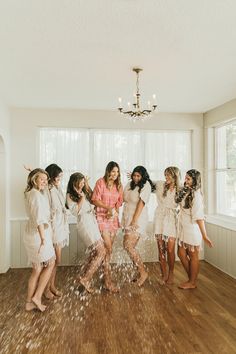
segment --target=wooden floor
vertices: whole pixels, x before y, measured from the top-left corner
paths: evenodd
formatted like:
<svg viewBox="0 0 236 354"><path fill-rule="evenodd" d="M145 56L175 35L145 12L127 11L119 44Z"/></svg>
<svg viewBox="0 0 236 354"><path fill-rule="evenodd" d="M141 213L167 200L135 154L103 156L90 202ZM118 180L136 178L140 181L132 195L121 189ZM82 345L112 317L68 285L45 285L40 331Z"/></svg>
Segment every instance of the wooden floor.
<svg viewBox="0 0 236 354"><path fill-rule="evenodd" d="M138 288L136 284L128 281L132 271L129 266L122 266L113 268L113 272L121 286L120 294L110 294L103 290L99 290L95 295L84 294L74 283L74 279L79 269L72 267L61 267L58 272L58 284L64 293L62 298L52 302L48 302L49 306L44 314L34 311L27 314L24 309L24 303L27 281L30 273L29 269L21 269L9 270L6 274L0 275L0 353L23 353L68 354L123 353L132 354L153 353L157 354L174 353L212 353L227 354L236 353L236 281L203 261L197 289L191 291L178 289L177 284L185 279L180 263L176 263L175 272L176 276L174 285L169 287L161 285L159 281L159 269L158 264L148 263L150 278L142 289ZM100 284L97 276L96 287Z"/></svg>

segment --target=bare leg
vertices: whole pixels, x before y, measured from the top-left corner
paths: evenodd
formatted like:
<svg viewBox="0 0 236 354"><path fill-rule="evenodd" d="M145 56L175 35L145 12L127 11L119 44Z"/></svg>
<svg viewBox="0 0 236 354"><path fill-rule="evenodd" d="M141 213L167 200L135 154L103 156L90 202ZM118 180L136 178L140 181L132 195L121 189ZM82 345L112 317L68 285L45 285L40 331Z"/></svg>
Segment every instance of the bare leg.
<svg viewBox="0 0 236 354"><path fill-rule="evenodd" d="M28 281L28 287L26 303L26 310L29 311L35 308L35 306L32 302L32 298L35 292L40 274L42 270L42 266L35 268L32 269L32 272Z"/></svg>
<svg viewBox="0 0 236 354"><path fill-rule="evenodd" d="M112 292L118 292L118 288L115 287L112 282L111 275L110 261L111 257L113 242L114 242L115 234L111 234L108 232L103 232L102 235L106 251L106 253L104 261L104 271L105 285L106 289Z"/></svg>
<svg viewBox="0 0 236 354"><path fill-rule="evenodd" d="M167 282L167 284L173 284L174 277L174 273L175 255L175 238L171 237L169 237L167 247L167 255L169 270Z"/></svg>
<svg viewBox="0 0 236 354"><path fill-rule="evenodd" d="M93 292L93 290L90 286L90 283L94 274L100 266L104 259L106 255L106 251L103 243L102 241L97 244L97 245L95 249L93 250L89 256L90 261L87 266L87 269L84 275L79 280L80 282L85 288L88 292Z"/></svg>
<svg viewBox="0 0 236 354"><path fill-rule="evenodd" d="M167 268L165 252L165 243L160 237L159 239L157 234L156 236L157 242L159 254L159 259L160 265L163 281L166 282L168 278L167 272Z"/></svg>
<svg viewBox="0 0 236 354"><path fill-rule="evenodd" d="M194 251L190 251L189 253L190 261L190 273L189 280L186 282L180 285L180 288L185 289L192 289L196 288L196 282L199 271L199 250L195 247L194 246Z"/></svg>
<svg viewBox="0 0 236 354"><path fill-rule="evenodd" d="M58 245L56 246L55 247L56 260L55 264L54 269L53 269L50 281L50 289L51 293L52 293L56 296L62 296L62 293L56 288L55 283L57 267L61 262L61 247Z"/></svg>
<svg viewBox="0 0 236 354"><path fill-rule="evenodd" d="M55 262L52 262L46 267L42 269L39 279L37 288L32 298L32 302L37 306L40 311L45 311L46 307L47 306L43 305L41 301L42 295L49 280L54 267Z"/></svg>
<svg viewBox="0 0 236 354"><path fill-rule="evenodd" d="M184 268L189 278L190 274L190 263L187 251L184 247L180 246L178 248L178 257L179 257Z"/></svg>
<svg viewBox="0 0 236 354"><path fill-rule="evenodd" d="M84 276L86 273L89 265L92 260L94 255L93 256L93 252L91 252L85 260L84 260L80 270L80 277L84 277Z"/></svg>
<svg viewBox="0 0 236 354"><path fill-rule="evenodd" d="M138 286L142 286L148 276L148 274L145 269L141 258L138 252L135 248L137 244L140 237L135 234L125 234L124 239L124 247L125 249L128 253L131 259L137 267L140 274L140 278L138 280Z"/></svg>

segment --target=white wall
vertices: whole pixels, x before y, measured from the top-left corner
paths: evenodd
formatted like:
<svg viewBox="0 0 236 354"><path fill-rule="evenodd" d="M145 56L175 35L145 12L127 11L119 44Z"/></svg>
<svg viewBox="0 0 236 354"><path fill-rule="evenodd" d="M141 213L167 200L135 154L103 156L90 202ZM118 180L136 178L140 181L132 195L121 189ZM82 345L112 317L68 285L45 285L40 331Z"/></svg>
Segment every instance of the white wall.
<svg viewBox="0 0 236 354"><path fill-rule="evenodd" d="M205 184L205 194L207 202L207 228L209 237L214 241L214 249L205 249L205 260L232 276L236 277L236 218L232 218L222 217L214 215L216 202L215 198L214 163L215 156L214 141L214 127L215 127L236 118L236 99L235 99L226 103L207 112L203 115L204 123L204 143L205 147L204 156Z"/></svg>
<svg viewBox="0 0 236 354"><path fill-rule="evenodd" d="M163 113L155 114L153 118L144 123L133 123L113 111L93 111L45 109L33 109L13 108L10 110L11 120L11 207L12 231L12 239L14 240L12 250L12 265L17 267L26 265L26 261L24 249L19 241L21 239L24 222L25 214L23 198L23 192L26 182L27 173L23 168L23 164L27 164L33 167L37 167L38 159L37 152L37 128L41 126L50 127L74 127L124 129L135 129L192 130L193 144L192 156L193 166L202 171L203 169L203 118L202 114L175 114ZM145 261L157 261L156 245L154 245L154 240L147 239L143 248L149 250L143 255ZM64 264L70 264L74 256L70 246L69 250L64 250L63 260ZM72 230L71 240L74 245L81 244ZM121 239L118 237L116 249L122 249L122 244ZM114 261L119 261L119 257L115 248L113 258ZM77 247L77 253L81 255L81 250Z"/></svg>
<svg viewBox="0 0 236 354"><path fill-rule="evenodd" d="M9 210L9 199L10 201L9 192L9 183L10 179L9 174L9 159L10 155L9 150L9 120L8 111L4 105L0 103L0 273L7 271L10 265L10 228L9 217L10 219Z"/></svg>
<svg viewBox="0 0 236 354"><path fill-rule="evenodd" d="M218 125L225 121L227 121L236 118L236 99L234 99L207 112L203 114L204 120L204 127L210 127Z"/></svg>

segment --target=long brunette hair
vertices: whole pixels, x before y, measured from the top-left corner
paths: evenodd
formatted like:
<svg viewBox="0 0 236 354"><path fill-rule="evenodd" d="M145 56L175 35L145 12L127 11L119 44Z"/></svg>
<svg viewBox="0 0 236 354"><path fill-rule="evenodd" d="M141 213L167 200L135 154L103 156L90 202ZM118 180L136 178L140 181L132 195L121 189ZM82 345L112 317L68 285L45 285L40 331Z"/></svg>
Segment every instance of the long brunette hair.
<svg viewBox="0 0 236 354"><path fill-rule="evenodd" d="M185 183L184 186L182 189L181 188L176 198L176 202L179 203L186 197L185 200L184 208L187 209L192 208L194 195L194 192L200 189L201 189L201 175L199 171L194 169L188 170L186 174L192 178L192 185L190 189Z"/></svg>
<svg viewBox="0 0 236 354"><path fill-rule="evenodd" d="M139 192L140 194L141 190L147 181L150 183L152 192L155 190L155 186L151 180L149 175L145 167L141 166L136 166L138 167L135 167L131 175L130 189L133 190L134 190L137 185L139 188ZM141 179L138 183L139 184L135 184L134 180L133 182L133 176L136 172L140 174L142 178Z"/></svg>
<svg viewBox="0 0 236 354"><path fill-rule="evenodd" d="M120 168L118 164L119 163L113 162L115 161L111 161L107 164L106 168L104 177L103 177L105 181L107 187L108 187L108 183L111 171L116 167L118 168L118 176L114 183L116 186L118 192L121 187L121 181Z"/></svg>
<svg viewBox="0 0 236 354"><path fill-rule="evenodd" d="M71 175L67 186L67 192L72 200L75 202L78 202L81 197L79 195L75 189L76 187L85 177L82 173L76 172ZM92 193L91 189L86 187L86 185L85 184L82 190L85 195L87 200L90 201L91 201L91 197ZM68 207L67 204L66 206Z"/></svg>

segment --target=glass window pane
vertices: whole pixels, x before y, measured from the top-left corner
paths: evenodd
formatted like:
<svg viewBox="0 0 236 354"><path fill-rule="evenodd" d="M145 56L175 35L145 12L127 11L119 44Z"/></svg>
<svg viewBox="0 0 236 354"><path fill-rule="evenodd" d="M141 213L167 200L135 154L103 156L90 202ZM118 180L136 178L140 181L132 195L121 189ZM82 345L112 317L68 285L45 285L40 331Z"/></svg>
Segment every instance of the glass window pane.
<svg viewBox="0 0 236 354"><path fill-rule="evenodd" d="M236 217L236 171L219 171L216 173L217 195L217 213L230 216Z"/></svg>
<svg viewBox="0 0 236 354"><path fill-rule="evenodd" d="M231 123L218 128L216 128L216 151L217 163L216 165L217 169L232 168L236 168L236 121L231 122Z"/></svg>

